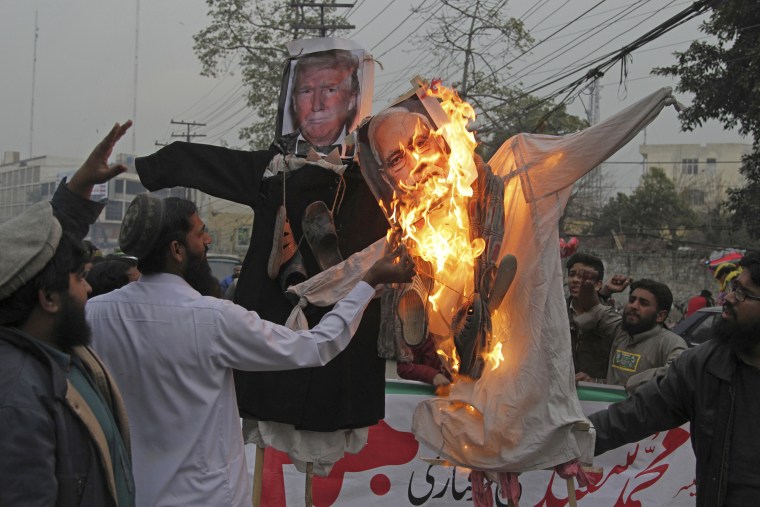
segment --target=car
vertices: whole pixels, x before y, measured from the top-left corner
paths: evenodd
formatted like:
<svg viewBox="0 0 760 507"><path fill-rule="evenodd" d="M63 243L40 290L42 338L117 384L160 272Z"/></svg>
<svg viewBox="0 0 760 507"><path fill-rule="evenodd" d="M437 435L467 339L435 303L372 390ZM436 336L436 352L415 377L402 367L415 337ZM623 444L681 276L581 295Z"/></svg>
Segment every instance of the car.
<svg viewBox="0 0 760 507"><path fill-rule="evenodd" d="M689 347L694 347L712 338L713 336L713 325L720 316L723 310L723 306L714 306L701 308L688 317L673 326L670 330L683 338Z"/></svg>
<svg viewBox="0 0 760 507"><path fill-rule="evenodd" d="M240 258L236 255L220 254L215 254L209 253L207 256L207 260L211 268L213 276L220 281L233 274L234 268L237 265L241 264Z"/></svg>

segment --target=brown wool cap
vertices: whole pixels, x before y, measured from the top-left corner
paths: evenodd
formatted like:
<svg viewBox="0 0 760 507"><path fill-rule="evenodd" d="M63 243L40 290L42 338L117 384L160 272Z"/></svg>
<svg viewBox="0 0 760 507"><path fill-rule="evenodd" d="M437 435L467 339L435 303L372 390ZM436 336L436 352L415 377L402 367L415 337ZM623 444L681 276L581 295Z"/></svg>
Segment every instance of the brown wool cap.
<svg viewBox="0 0 760 507"><path fill-rule="evenodd" d="M121 227L119 239L120 249L127 254L139 258L145 257L151 250L155 244L160 234L164 219L164 200L145 194L141 194L136 196L130 204L125 214Z"/></svg>
<svg viewBox="0 0 760 507"><path fill-rule="evenodd" d="M0 235L7 246L0 252L0 301L11 295L25 284L41 271L53 256L59 243L62 233L61 225L54 216L51 204L45 200L32 206L14 218L0 225Z"/></svg>

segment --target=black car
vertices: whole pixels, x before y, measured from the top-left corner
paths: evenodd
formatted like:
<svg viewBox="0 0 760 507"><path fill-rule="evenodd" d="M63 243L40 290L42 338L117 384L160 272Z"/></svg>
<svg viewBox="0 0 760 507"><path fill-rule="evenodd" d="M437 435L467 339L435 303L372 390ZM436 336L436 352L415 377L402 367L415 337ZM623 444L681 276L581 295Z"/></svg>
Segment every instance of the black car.
<svg viewBox="0 0 760 507"><path fill-rule="evenodd" d="M673 326L670 330L679 335L684 339L689 347L693 347L705 342L713 337L713 325L720 316L723 310L722 306L715 306L702 308L680 322Z"/></svg>

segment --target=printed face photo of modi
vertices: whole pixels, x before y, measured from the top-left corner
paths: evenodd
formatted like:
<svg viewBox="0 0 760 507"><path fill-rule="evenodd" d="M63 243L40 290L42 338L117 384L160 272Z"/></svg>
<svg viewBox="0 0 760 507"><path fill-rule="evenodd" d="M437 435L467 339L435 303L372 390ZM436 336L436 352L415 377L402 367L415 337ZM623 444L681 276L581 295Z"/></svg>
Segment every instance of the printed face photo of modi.
<svg viewBox="0 0 760 507"><path fill-rule="evenodd" d="M299 130L304 139L316 146L327 146L341 142L340 135L345 135L356 117L359 89L359 81L357 76L358 60L347 50L330 50L302 57L295 63L293 83L291 94L291 110L295 129Z"/></svg>
<svg viewBox="0 0 760 507"><path fill-rule="evenodd" d="M372 152L385 181L401 196L421 189L431 177L447 177L448 156L442 145L442 141L433 136L431 123L424 115L412 112L400 107L393 107L385 110L375 116L370 123L368 136Z"/></svg>

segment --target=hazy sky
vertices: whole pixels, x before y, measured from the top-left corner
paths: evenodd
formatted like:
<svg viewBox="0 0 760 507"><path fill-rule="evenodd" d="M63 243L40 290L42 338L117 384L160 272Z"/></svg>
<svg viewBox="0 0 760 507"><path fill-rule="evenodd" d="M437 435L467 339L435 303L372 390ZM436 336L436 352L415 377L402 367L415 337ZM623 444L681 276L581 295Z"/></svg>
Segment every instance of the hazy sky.
<svg viewBox="0 0 760 507"><path fill-rule="evenodd" d="M20 151L23 159L29 156L32 101L34 95L33 154L84 157L114 122L133 117L137 2L130 0L0 0L0 83L0 151ZM238 146L237 129L251 118L242 101L240 84L236 74L214 79L199 76L200 66L192 50L192 36L208 23L206 2L200 0L141 0L139 7L139 46L135 150L138 155L154 152L154 142L172 142L171 134L185 132L178 126L169 124L171 119L207 123L207 127L195 131L208 135L195 141L218 143L221 139ZM582 56L612 52L689 5L691 1L663 0L608 0L592 12L512 65L515 75L527 69L524 84L538 82ZM408 81L416 72L427 71L425 78L439 77L441 69L426 69L427 63L434 63L432 55L420 54L410 36L415 29L424 30L424 17L410 15L410 7L425 3L432 6L436 0L358 0L349 20L357 27L353 38L368 47L385 67L376 69L375 111L408 88ZM673 62L672 51L685 49L690 41L701 36L696 19L637 52L629 66L627 86L618 87L619 65L602 79L601 117L605 118L660 87L675 85L671 80L648 76L651 67ZM547 0L537 11L535 0L509 0L506 9L510 15L522 18L538 42L595 4L586 0ZM693 133L680 133L675 111L668 107L646 132L649 143L749 142L712 124ZM602 25L623 8L636 4L637 10L584 43L574 39ZM621 187L634 185L639 175L635 166L614 165L614 181ZM638 146L643 140L643 133L613 159L619 161L639 161ZM35 11L38 17L35 91L32 95ZM132 137L128 136L116 149L120 152L132 152ZM571 105L572 113L584 115L580 100ZM690 97L677 97L688 104Z"/></svg>

